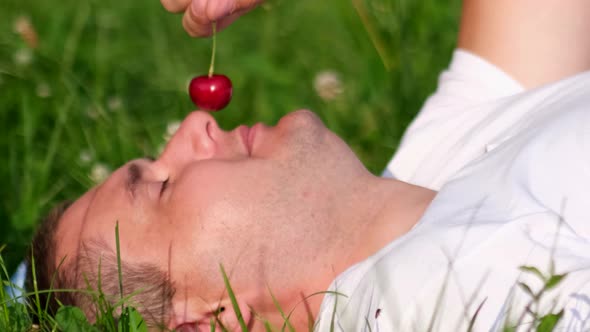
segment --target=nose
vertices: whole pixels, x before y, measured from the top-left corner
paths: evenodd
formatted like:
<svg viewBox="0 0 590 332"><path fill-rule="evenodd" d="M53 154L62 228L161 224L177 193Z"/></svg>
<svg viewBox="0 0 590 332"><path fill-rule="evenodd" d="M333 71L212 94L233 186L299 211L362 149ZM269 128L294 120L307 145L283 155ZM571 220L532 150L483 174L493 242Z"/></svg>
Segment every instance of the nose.
<svg viewBox="0 0 590 332"><path fill-rule="evenodd" d="M201 111L197 111L188 115L182 123L179 128L167 144L158 161L163 163L170 167L183 165L191 162L210 158L214 156L216 148L215 136L220 130L215 120L210 114Z"/></svg>

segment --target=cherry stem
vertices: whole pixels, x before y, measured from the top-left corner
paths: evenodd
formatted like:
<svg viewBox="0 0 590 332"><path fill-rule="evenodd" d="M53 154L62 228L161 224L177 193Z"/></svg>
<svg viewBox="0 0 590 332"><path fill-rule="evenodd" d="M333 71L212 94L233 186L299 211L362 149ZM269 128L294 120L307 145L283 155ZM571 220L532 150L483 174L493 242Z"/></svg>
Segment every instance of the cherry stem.
<svg viewBox="0 0 590 332"><path fill-rule="evenodd" d="M212 54L211 58L209 71L208 76L211 77L213 76L214 70L215 61L216 47L216 22L213 22L212 25L212 35L213 43L212 50Z"/></svg>

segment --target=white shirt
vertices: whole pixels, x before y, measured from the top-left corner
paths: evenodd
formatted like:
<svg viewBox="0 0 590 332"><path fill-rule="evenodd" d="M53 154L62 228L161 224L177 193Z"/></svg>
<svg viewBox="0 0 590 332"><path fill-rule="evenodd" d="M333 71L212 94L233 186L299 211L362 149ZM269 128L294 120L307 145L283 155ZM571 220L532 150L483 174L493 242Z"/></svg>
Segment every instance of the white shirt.
<svg viewBox="0 0 590 332"><path fill-rule="evenodd" d="M561 283L542 298L538 312L544 314L550 312L553 304L566 309L560 326L562 330L581 331L590 328L590 180L590 71L537 89L512 94L506 86L498 86L499 97L488 99L471 92L466 98L474 98L467 108L453 110L450 102L445 116L432 113L425 119L416 119L404 141L404 149L423 141L428 146L413 155L400 155L399 159L415 164L416 171L405 165L394 173L399 178L436 188L448 180L416 226L405 235L395 240L374 255L352 267L336 278L329 290L345 295L326 294L316 324L316 331L340 331L425 331L432 325L432 331L465 331L481 304L475 323L475 331L500 330L504 324L516 324L530 298L517 283L522 281L535 291L543 287L538 277L518 270L521 265L533 266L547 274L552 256L555 263L555 274L569 273ZM525 315L520 328L526 329L532 317ZM434 136L431 142L427 139L429 125ZM449 118L454 113L459 119Z"/></svg>
<svg viewBox="0 0 590 332"><path fill-rule="evenodd" d="M529 105L513 107L503 107L502 103L510 103L514 96L523 92L524 88L516 81L497 67L477 56L464 50L455 50L449 68L440 75L437 90L426 102L403 136L400 146L384 172L385 176L394 177L403 181L437 190L453 175L465 165L494 147L507 138L513 124L517 122L533 108L534 104L543 102L545 95L537 94L532 98L527 98Z"/></svg>

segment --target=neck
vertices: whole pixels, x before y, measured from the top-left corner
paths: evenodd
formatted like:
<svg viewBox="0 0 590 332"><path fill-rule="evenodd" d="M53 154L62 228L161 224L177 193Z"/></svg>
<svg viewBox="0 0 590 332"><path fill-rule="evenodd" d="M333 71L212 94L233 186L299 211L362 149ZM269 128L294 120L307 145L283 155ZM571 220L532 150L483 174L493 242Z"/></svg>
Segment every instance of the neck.
<svg viewBox="0 0 590 332"><path fill-rule="evenodd" d="M435 191L396 180L371 177L365 183L362 188L357 188L347 211L346 225L342 230L339 243L335 245L332 258L340 266L334 270L340 274L349 267L371 256L391 242L406 233L416 225L435 196Z"/></svg>
<svg viewBox="0 0 590 332"><path fill-rule="evenodd" d="M349 189L350 195L341 201L339 214L328 221L330 225L322 230L328 234L322 248L322 259L314 264L314 282L308 283L302 287L302 293L309 294L315 293L319 290L327 290L334 278L353 265L369 257L394 240L406 233L417 223L436 194L434 191L395 180L372 177L365 179ZM298 318L302 329L306 328L307 318L310 313L318 313L323 296L316 296L308 300L305 306L299 305L300 309L307 309L293 316ZM297 298L298 303L302 298Z"/></svg>
<svg viewBox="0 0 590 332"><path fill-rule="evenodd" d="M377 179L376 189L373 198L374 204L368 203L368 211L365 212L370 218L356 220L357 230L350 241L354 243L348 264L352 264L365 259L374 254L394 240L410 231L418 222L436 195L435 191L396 180L390 179Z"/></svg>

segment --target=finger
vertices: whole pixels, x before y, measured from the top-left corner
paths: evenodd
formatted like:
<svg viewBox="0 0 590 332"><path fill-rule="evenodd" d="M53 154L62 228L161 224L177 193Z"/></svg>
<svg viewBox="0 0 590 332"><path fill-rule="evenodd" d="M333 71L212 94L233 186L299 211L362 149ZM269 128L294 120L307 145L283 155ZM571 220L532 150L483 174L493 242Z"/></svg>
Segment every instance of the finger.
<svg viewBox="0 0 590 332"><path fill-rule="evenodd" d="M183 25L188 34L194 37L198 36L200 37L212 35L212 22L218 22L218 30L221 30L230 24L243 14L248 11L254 8L261 0L219 0L215 1L207 0L193 0L187 9L183 18Z"/></svg>
<svg viewBox="0 0 590 332"><path fill-rule="evenodd" d="M218 0L214 1L206 0L193 0L185 12L183 19L183 25L188 34L194 37L210 36L212 32L212 22L220 20L231 14L236 0ZM221 24L218 28L222 28Z"/></svg>
<svg viewBox="0 0 590 332"><path fill-rule="evenodd" d="M254 8L263 2L263 0L237 0L237 6L234 8L237 10L248 11Z"/></svg>
<svg viewBox="0 0 590 332"><path fill-rule="evenodd" d="M231 24L246 12L246 10L240 10L218 21L217 26L217 30L220 31L224 29Z"/></svg>
<svg viewBox="0 0 590 332"><path fill-rule="evenodd" d="M195 6L190 5L186 10L183 16L182 23L184 28L189 35L193 37L202 37L210 35L212 27L211 26L212 22L207 18L204 12L195 11L193 8Z"/></svg>
<svg viewBox="0 0 590 332"><path fill-rule="evenodd" d="M237 13L243 14L252 9L262 2L262 0L227 0L223 1L208 1L206 8L207 16L212 20L221 20L227 17Z"/></svg>
<svg viewBox="0 0 590 332"><path fill-rule="evenodd" d="M233 14L254 8L262 0L192 0L191 7L195 14L205 16L210 22L222 20L224 18Z"/></svg>
<svg viewBox="0 0 590 332"><path fill-rule="evenodd" d="M193 37L206 37L212 35L212 22L208 21L202 21L198 22L195 18L190 18L189 14L185 14L183 18L183 25L188 34ZM241 16L245 12L239 11L228 16L223 18L217 22L217 31L221 31L232 23Z"/></svg>
<svg viewBox="0 0 590 332"><path fill-rule="evenodd" d="M161 2L164 8L170 12L177 13L185 11L188 6L190 5L191 1L192 0L161 0Z"/></svg>

